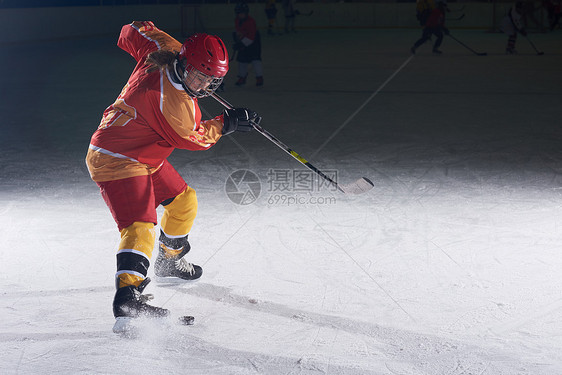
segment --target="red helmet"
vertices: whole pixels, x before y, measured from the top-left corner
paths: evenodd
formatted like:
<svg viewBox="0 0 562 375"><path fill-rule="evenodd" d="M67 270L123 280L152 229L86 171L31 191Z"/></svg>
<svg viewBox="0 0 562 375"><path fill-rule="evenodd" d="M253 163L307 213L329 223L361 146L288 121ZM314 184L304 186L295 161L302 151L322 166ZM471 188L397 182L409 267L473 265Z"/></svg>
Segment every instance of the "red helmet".
<svg viewBox="0 0 562 375"><path fill-rule="evenodd" d="M229 59L227 49L222 41L219 37L202 33L198 33L189 37L182 46L179 55L180 66L183 71L181 75L184 87L189 94L198 97L203 97L212 94L220 85L229 68ZM206 89L192 89L190 86L196 72L191 73L194 70L208 78L211 83Z"/></svg>

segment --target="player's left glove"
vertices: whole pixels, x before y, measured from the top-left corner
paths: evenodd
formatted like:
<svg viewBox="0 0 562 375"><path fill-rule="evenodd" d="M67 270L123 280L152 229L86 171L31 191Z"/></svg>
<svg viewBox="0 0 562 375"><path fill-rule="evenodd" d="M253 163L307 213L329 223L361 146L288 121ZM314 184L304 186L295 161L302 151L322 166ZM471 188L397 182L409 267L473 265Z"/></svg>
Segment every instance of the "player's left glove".
<svg viewBox="0 0 562 375"><path fill-rule="evenodd" d="M253 130L252 122L258 125L261 121L261 117L259 117L257 113L249 109L245 108L237 108L233 109L225 109L223 115L223 125L222 134L225 135L230 134L236 131L247 132Z"/></svg>

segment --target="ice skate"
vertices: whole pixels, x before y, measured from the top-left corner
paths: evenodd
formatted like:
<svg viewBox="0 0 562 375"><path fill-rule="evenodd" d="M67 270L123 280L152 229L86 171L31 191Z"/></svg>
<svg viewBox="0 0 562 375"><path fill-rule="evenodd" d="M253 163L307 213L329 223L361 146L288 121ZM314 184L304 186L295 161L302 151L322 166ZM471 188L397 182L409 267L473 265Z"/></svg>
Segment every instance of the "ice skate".
<svg viewBox="0 0 562 375"><path fill-rule="evenodd" d="M183 258L190 250L190 246L186 236L179 238L169 238L161 231L159 242L159 251L155 263L155 275L159 277L176 277L185 280L195 280L201 277L202 273L202 269L200 266L189 263Z"/></svg>
<svg viewBox="0 0 562 375"><path fill-rule="evenodd" d="M147 304L147 302L153 298L151 294L145 295L141 294L150 281L150 278L146 278L138 287L133 285L117 289L113 303L113 312L116 319L113 329L113 333L126 334L131 331L131 321L136 318L164 318L169 316L169 310Z"/></svg>
<svg viewBox="0 0 562 375"><path fill-rule="evenodd" d="M150 278L145 278L138 287L133 285L117 289L113 303L113 313L116 318L121 317L137 318L141 316L146 317L164 317L169 315L169 311L166 309L149 305L146 303L154 297L151 295L142 295L142 293L150 281Z"/></svg>

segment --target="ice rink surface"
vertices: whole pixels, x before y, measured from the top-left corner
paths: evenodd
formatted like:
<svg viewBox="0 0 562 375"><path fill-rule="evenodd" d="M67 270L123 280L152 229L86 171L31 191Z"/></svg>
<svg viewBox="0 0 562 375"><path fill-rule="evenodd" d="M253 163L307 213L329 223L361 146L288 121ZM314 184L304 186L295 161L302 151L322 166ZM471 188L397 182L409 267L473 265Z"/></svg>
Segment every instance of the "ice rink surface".
<svg viewBox="0 0 562 375"><path fill-rule="evenodd" d="M538 56L524 37L517 41L518 56L504 55L506 35L451 29L454 36L485 56L476 56L450 38L444 39L442 56L433 55L427 43L412 58L408 49L420 36L420 30L305 30L277 37L262 36L265 86L256 89L252 71L246 88L234 87L237 65L233 63L223 96L235 105L253 108L263 116L263 126L320 169L334 171L342 184L366 176L376 187L365 195L347 196L299 179L307 170L257 133L231 135L206 152L175 151L169 159L199 195L199 214L190 236L192 248L187 259L204 267L202 280L184 285L153 280L146 292L155 294L154 304L197 317L194 327L146 326L140 339L123 339L111 333L117 229L83 163L89 141L105 108L115 100L135 64L132 58L115 46L119 29L114 36L3 46L1 66L0 261L0 374L276 374L537 375L562 374L562 85L562 32L529 35L545 56ZM259 176L261 190L255 203L233 204L225 186L230 174L243 169ZM207 118L221 113L221 107L210 98L199 101ZM255 191L255 185L239 183L240 192Z"/></svg>

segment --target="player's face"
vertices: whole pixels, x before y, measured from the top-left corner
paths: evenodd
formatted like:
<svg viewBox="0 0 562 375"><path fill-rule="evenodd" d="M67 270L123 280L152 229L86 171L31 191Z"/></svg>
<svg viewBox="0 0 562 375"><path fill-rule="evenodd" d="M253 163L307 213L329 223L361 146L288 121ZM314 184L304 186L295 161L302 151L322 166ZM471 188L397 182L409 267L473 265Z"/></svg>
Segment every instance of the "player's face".
<svg viewBox="0 0 562 375"><path fill-rule="evenodd" d="M187 76L184 81L184 82L189 89L194 92L198 92L205 91L209 87L213 80L213 78L202 73L195 69L192 70Z"/></svg>

